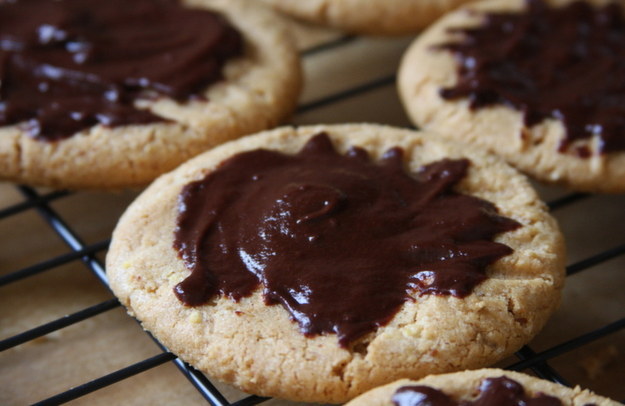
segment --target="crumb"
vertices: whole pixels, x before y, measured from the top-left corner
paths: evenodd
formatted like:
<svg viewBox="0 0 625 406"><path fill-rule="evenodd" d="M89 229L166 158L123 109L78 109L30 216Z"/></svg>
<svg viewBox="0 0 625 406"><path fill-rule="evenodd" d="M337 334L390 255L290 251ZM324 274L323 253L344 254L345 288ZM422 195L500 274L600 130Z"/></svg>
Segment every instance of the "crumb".
<svg viewBox="0 0 625 406"><path fill-rule="evenodd" d="M406 337L412 338L419 337L423 328L419 325L413 324L412 324L405 326L402 330L402 334Z"/></svg>
<svg viewBox="0 0 625 406"><path fill-rule="evenodd" d="M190 323L196 324L201 323L203 319L201 313L198 311L194 311L189 315L188 319Z"/></svg>

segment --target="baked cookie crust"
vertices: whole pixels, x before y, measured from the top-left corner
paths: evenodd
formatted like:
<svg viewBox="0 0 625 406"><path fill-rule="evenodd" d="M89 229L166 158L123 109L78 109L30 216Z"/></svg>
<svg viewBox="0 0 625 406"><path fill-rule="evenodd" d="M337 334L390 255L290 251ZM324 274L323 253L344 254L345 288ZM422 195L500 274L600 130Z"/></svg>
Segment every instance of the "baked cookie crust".
<svg viewBox="0 0 625 406"><path fill-rule="evenodd" d="M475 398L475 390L479 387L482 380L488 378L507 377L523 385L526 394L533 397L539 394L543 394L559 398L563 406L580 406L592 404L600 406L616 406L621 403L597 395L587 390L583 390L578 387L573 389L521 373L493 368L459 372L441 375L432 375L417 381L412 381L405 379L377 388L362 395L348 403L344 406L393 406L391 398L397 389L403 386L416 385L425 385L442 391L456 400L467 400Z"/></svg>
<svg viewBox="0 0 625 406"><path fill-rule="evenodd" d="M529 127L524 123L523 113L510 107L496 105L472 110L468 99L446 100L440 96L439 91L457 84L457 63L452 52L436 47L458 39L458 34L449 32L449 28L462 28L479 26L487 12L511 12L524 10L526 6L525 0L489 0L470 4L446 15L434 24L415 41L404 55L398 74L398 86L403 104L411 119L418 127L437 132L448 138L474 144L485 150L498 154L520 170L544 182L561 184L580 191L611 193L625 193L625 152L616 152L601 154L597 152L598 140L593 138L586 144L592 153L589 158L581 158L572 147L564 152L557 152L566 129L560 120L548 119ZM544 0L549 6L561 7L571 3L575 0ZM584 0L596 7L608 4L608 0Z"/></svg>
<svg viewBox="0 0 625 406"><path fill-rule="evenodd" d="M415 33L422 29L446 12L451 10L469 0L316 0L261 0L280 11L306 21L330 26L354 33L376 35L398 35Z"/></svg>
<svg viewBox="0 0 625 406"><path fill-rule="evenodd" d="M30 137L16 125L0 128L0 177L9 181L60 188L118 189L145 185L159 175L172 169L189 158L225 141L275 126L292 112L295 106L301 85L301 74L299 57L287 29L272 11L260 6L251 5L242 0L185 0L184 4L193 7L211 9L223 14L243 36L245 45L244 55L228 62L223 69L224 80L209 86L204 95L207 101L194 100L183 104L164 97L153 101L142 101L137 103L155 114L172 121L145 125L131 125L109 128L98 125L62 140L53 142L39 141Z"/></svg>
<svg viewBox="0 0 625 406"><path fill-rule="evenodd" d="M497 158L464 146L443 141L431 134L369 124L285 127L226 143L195 158L156 180L128 209L117 226L107 258L107 272L111 287L129 312L173 352L210 376L251 393L302 401L339 403L344 402L373 387L405 377L417 379L426 375L489 365L517 350L537 333L557 306L564 276L564 244L557 225L524 177ZM498 207L500 214L518 221L523 227L500 235L494 240L512 247L515 251L487 268L488 278L466 297L423 295L405 303L389 323L345 348L339 346L336 334L306 338L282 306L266 306L260 291L237 302L225 297L218 297L205 306L185 307L175 296L173 287L190 274L173 246L179 194L184 185L202 178L233 154L260 148L291 154L298 152L310 137L325 131L341 154L354 145L365 149L377 161L390 147L401 146L408 171L415 171L423 165L444 158L469 158L471 162L468 175L459 185L458 190L492 202Z"/></svg>
<svg viewBox="0 0 625 406"><path fill-rule="evenodd" d="M362 395L345 405L346 406L393 406L391 399L397 388L412 385L422 385L429 386L442 391L456 400L465 400L474 399L476 390L483 379L500 377L505 376L523 385L526 393L530 396L534 397L541 393L561 399L562 406L580 406L592 404L600 406L616 406L621 403L597 395L587 390L583 390L578 387L572 389L564 386L530 376L522 373L497 369L481 369L478 370L439 375L432 375L418 381L402 380L377 388Z"/></svg>

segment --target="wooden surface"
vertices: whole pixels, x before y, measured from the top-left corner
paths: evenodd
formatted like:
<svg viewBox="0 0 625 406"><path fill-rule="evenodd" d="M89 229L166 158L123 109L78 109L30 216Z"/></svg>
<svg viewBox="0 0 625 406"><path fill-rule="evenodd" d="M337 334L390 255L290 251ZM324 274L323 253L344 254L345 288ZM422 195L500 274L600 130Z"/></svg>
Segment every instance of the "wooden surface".
<svg viewBox="0 0 625 406"><path fill-rule="evenodd" d="M135 322L119 307L100 315L0 354L0 405L20 405L37 401L159 353L158 349ZM331 42L332 46L304 53L304 64L307 80L301 103L303 108L292 120L297 124L356 122L373 122L404 126L409 126L396 94L393 79L402 53L411 38L387 39L359 38L333 43L340 34L320 29L298 27L297 32L302 48L309 49L316 44ZM110 294L79 260L0 288L0 340L25 330L112 298ZM531 345L535 351L543 351L625 317L625 256L619 256L568 278L562 306L547 327ZM554 211L565 234L571 264L625 243L625 196L591 196ZM590 388L601 394L625 400L625 333L621 331L549 361L568 382ZM168 363L79 399L74 404L97 405L169 405L173 404L200 405L207 404L172 364ZM30 209L0 219L0 276L71 251L35 210ZM109 193L78 192L54 201L52 206L85 243L92 244L108 238L118 218L137 192ZM25 200L14 184L0 183L0 212ZM542 197L548 201L571 193L557 188L538 186ZM231 402L243 396L237 391L219 386ZM346 91L352 94L334 101L327 100ZM266 404L290 404L283 401L273 400ZM516 361L512 359L501 364L508 365Z"/></svg>

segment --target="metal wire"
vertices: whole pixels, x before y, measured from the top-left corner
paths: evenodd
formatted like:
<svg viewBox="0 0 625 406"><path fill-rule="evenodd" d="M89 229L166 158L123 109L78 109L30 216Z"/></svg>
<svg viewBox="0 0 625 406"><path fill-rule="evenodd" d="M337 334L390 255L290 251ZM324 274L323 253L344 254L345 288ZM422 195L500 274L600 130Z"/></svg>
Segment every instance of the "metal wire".
<svg viewBox="0 0 625 406"><path fill-rule="evenodd" d="M176 358L172 353L161 353L157 355L129 366L97 379L78 386L54 396L36 403L37 406L43 406L56 405L68 402L107 386L140 373L161 365Z"/></svg>
<svg viewBox="0 0 625 406"><path fill-rule="evenodd" d="M111 240L107 239L107 240L93 244L57 257L52 258L42 262L8 274L0 276L0 287L43 272L84 257L88 257L98 252L106 250Z"/></svg>
<svg viewBox="0 0 625 406"><path fill-rule="evenodd" d="M0 210L0 219L2 219L19 213L27 210L39 204L52 201L60 198L69 195L69 192L65 191L55 191L46 195L40 196L36 198L31 198L26 201L4 209Z"/></svg>
<svg viewBox="0 0 625 406"><path fill-rule="evenodd" d="M512 365L508 367L508 369L521 370L528 368L571 351L581 346L597 340L607 335L615 333L625 328L625 318L624 318L617 321L596 329L592 331L560 344L542 352L535 354L531 357ZM545 379L551 379L549 376Z"/></svg>
<svg viewBox="0 0 625 406"><path fill-rule="evenodd" d="M529 366L535 374L539 377L543 379L547 379L552 381L566 386L570 386L570 384L561 377L559 373L545 362L537 362ZM536 359L536 353L529 346L525 346L515 354L521 360L527 361ZM506 369L514 369L512 365Z"/></svg>
<svg viewBox="0 0 625 406"><path fill-rule="evenodd" d="M298 115L309 111L330 105L349 98L384 87L390 86L394 85L396 77L395 74L381 78L366 83L334 94L302 105L297 110Z"/></svg>
<svg viewBox="0 0 625 406"><path fill-rule="evenodd" d="M79 236L49 204L54 201L72 195L68 192L58 191L40 195L35 189L24 186L16 186L17 190L25 197L23 202L0 210L0 220L28 210L36 210L70 249L70 252L44 261L26 268L14 271L0 277L0 286L14 283L42 272L49 271L61 265L80 260L108 289L108 284L104 268L94 255L108 248L108 240L89 245L85 245ZM240 406L256 405L269 399L252 395L231 403L225 398L205 376L179 359L155 340L164 352L41 401L36 405L55 405L67 402L165 363L173 361L211 406L235 405ZM538 353L526 346L516 353L520 361L508 366L508 369L519 370L530 368L540 377L566 385L569 385L548 362L554 358L625 328L625 318L586 333ZM115 299L111 299L0 341L0 352L44 335L118 307L120 303ZM395 75L380 78L300 106L297 113L303 113L339 102L376 89L394 85ZM596 254L567 267L567 275L572 275L589 269L603 262L625 254L625 245L620 245ZM303 56L313 55L343 46L353 41L354 37L346 36L302 52ZM555 200L548 204L551 210L557 210L592 196L587 194L574 193Z"/></svg>
<svg viewBox="0 0 625 406"><path fill-rule="evenodd" d="M0 351L2 351L50 333L92 317L109 310L118 307L119 303L117 299L112 299L87 308L34 328L6 339L0 341Z"/></svg>

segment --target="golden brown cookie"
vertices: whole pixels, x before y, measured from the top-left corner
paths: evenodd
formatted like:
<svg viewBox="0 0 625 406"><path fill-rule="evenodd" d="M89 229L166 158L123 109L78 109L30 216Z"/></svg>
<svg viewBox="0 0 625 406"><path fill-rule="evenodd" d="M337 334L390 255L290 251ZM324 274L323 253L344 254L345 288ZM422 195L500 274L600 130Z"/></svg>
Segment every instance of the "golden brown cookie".
<svg viewBox="0 0 625 406"><path fill-rule="evenodd" d="M305 1L293 0L262 0L280 11L306 21L332 26L349 32L376 35L398 35L414 33L422 29L444 13L469 0L385 0L381 1L361 0L309 0Z"/></svg>
<svg viewBox="0 0 625 406"><path fill-rule="evenodd" d="M404 377L418 378L431 374L489 365L517 350L539 331L558 304L564 273L564 246L558 227L523 176L494 156L484 154L469 147L447 142L432 134L370 124L285 127L226 143L197 157L158 179L129 207L116 228L107 258L107 271L112 289L131 314L172 351L210 376L255 394L305 401L326 402L344 402L373 387ZM412 293L388 322L342 347L336 334L304 334L281 305L267 305L260 289L237 300L217 295L203 305L185 306L173 291L190 273L174 246L181 190L189 183L202 179L220 166L223 161L237 154L261 148L290 155L298 152L313 135L326 132L341 155L353 146L364 148L376 162L392 147L403 148L405 168L413 174L425 165L445 159L468 158L470 162L467 176L457 185L457 191L492 202L501 215L517 221L521 227L495 236L495 241L511 247L513 252L487 267L487 278L465 297Z"/></svg>
<svg viewBox="0 0 625 406"><path fill-rule="evenodd" d="M621 77L617 70L620 45L612 45L612 62L600 61L594 56L607 38L600 29L591 29L598 42L593 42L584 37L567 39L564 27L569 27L568 33L583 32L583 28L573 29L572 25L548 23L549 35L529 30L517 29L523 23L510 23L506 26L516 32L483 35L475 43L475 49L491 50L490 63L461 57L456 48L467 39L466 28L478 32L485 25L489 15L526 15L532 3L534 10L562 10L581 6L571 0L511 0L491 0L470 4L443 17L419 37L405 54L399 72L398 86L405 107L412 120L418 127L438 132L448 138L476 144L481 148L496 153L521 170L542 181L560 183L579 190L614 193L625 191L625 155L621 147L622 130L609 127L623 115L618 112L622 104L613 104L622 90L616 85L604 85L600 78ZM473 72L484 67L483 71L474 75L490 75L479 93L458 91L459 87L467 85ZM566 93L562 99L580 104L550 105L552 99L582 83L584 87L578 95ZM611 2L600 0L585 0L599 13L620 13L604 7ZM531 103L542 104L541 110L525 109L526 98L514 94L530 94ZM604 126L593 120L610 111L616 112L608 118L611 124ZM579 111L594 113L588 122L578 122ZM462 83L460 60L464 60L464 72L469 72ZM607 142L597 135L598 130L613 138ZM522 42L532 34L535 42L529 46ZM578 15L589 15L593 12L580 11ZM547 41L551 37L560 39L554 42ZM539 21L532 15L528 20ZM602 20L593 16L589 20ZM505 31L505 23L499 27Z"/></svg>
<svg viewBox="0 0 625 406"><path fill-rule="evenodd" d="M594 394L589 391L577 387L573 389L521 373L496 369L482 369L439 375L432 375L417 381L413 381L405 379L377 388L366 393L349 402L346 406L387 406L398 405L403 403L394 403L392 399L399 389L414 386L424 386L438 390L457 402L464 401L475 401L480 395L480 387L486 379L500 379L512 380L523 388L522 394L528 398L547 396L555 398L560 401L563 406L582 406L586 405L609 406L616 406L621 403ZM405 403L415 405L421 405L427 403ZM514 384L509 385L518 388ZM491 383L491 387L496 386Z"/></svg>
<svg viewBox="0 0 625 406"><path fill-rule="evenodd" d="M191 7L213 10L223 15L242 35L244 44L243 55L227 61L223 71L223 79L209 86L202 96L185 103L166 97L134 102L167 121L112 127L97 125L60 140L51 142L34 139L19 125L0 127L0 177L11 181L62 188L102 188L107 189L142 186L191 157L222 142L274 126L291 113L295 106L301 84L299 57L286 29L271 10L239 0L185 0L185 4Z"/></svg>

